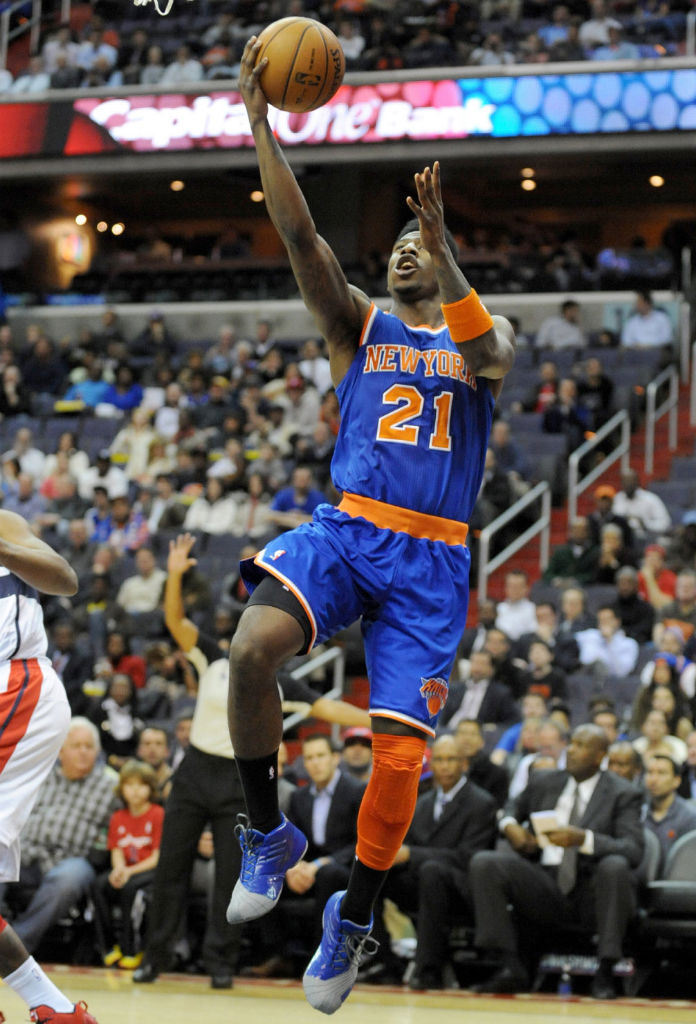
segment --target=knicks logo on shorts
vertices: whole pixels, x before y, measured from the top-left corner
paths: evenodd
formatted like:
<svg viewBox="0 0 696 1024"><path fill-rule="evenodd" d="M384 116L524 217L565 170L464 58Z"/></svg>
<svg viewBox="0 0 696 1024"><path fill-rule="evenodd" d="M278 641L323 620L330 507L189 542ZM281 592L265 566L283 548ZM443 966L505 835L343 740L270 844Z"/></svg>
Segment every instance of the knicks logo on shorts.
<svg viewBox="0 0 696 1024"><path fill-rule="evenodd" d="M270 560L274 561L278 559L278 558L286 553L286 549L280 549L272 554L270 557Z"/></svg>
<svg viewBox="0 0 696 1024"><path fill-rule="evenodd" d="M441 678L430 678L426 679L421 676L421 682L420 693L426 701L428 712L431 718L438 715L445 705L448 694L448 685L446 680Z"/></svg>

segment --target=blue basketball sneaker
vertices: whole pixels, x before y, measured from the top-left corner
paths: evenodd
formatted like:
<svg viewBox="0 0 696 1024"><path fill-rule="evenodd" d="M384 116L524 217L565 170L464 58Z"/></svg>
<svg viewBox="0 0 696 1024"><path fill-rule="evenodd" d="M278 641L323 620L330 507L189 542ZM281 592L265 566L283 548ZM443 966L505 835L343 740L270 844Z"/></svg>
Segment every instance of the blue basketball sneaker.
<svg viewBox="0 0 696 1024"><path fill-rule="evenodd" d="M226 914L229 924L236 924L251 921L264 915L274 907L281 895L285 872L302 858L307 848L306 836L283 816L281 824L266 834L250 828L247 816L239 815L235 829L242 851L242 859L239 878L234 888Z"/></svg>
<svg viewBox="0 0 696 1024"><path fill-rule="evenodd" d="M307 999L312 1007L326 1014L331 1014L338 1010L353 988L362 958L370 956L377 951L379 943L370 936L373 922L363 926L340 918L340 905L346 890L334 893L328 900L323 915L323 937L303 976L303 988Z"/></svg>

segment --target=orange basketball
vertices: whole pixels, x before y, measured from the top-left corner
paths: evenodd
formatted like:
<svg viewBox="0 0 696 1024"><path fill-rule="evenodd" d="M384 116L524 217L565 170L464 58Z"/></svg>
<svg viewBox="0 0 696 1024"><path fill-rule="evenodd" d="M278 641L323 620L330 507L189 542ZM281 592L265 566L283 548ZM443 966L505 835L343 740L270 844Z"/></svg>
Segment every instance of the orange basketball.
<svg viewBox="0 0 696 1024"><path fill-rule="evenodd" d="M260 85L269 103L279 109L292 112L307 112L322 106L333 96L341 84L345 71L345 59L340 43L332 31L317 21L304 17L285 17L267 26L258 37L262 44L257 60L268 58L268 64L260 76Z"/></svg>

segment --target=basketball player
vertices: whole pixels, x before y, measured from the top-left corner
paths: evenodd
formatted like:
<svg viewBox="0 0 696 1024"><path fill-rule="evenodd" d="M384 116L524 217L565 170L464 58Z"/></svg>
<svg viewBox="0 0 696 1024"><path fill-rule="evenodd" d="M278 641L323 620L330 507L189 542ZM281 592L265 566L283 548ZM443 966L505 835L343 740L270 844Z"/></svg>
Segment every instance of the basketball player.
<svg viewBox="0 0 696 1024"><path fill-rule="evenodd" d="M47 640L37 591L54 595L73 595L77 589L77 575L65 560L31 532L25 520L15 513L0 510L0 883L19 879L20 857L19 835L35 802L38 789L54 764L69 727L70 709L63 686L46 657ZM49 979L30 954L10 925L0 916L0 975L3 981L29 1005L31 1020L40 1024L97 1024L83 1002L73 1005Z"/></svg>
<svg viewBox="0 0 696 1024"><path fill-rule="evenodd" d="M285 871L303 856L306 838L279 814L277 799L277 753L283 725L274 672L286 658L311 648L361 616L370 687L370 710L373 734L373 770L361 805L355 861L347 891L332 895L324 909L324 936L302 980L310 1005L327 1014L337 1010L353 986L361 957L370 951L373 904L409 826L416 800L424 750L447 696L447 681L466 619L470 557L466 546L467 522L480 487L494 403L514 359L514 334L507 320L489 314L456 265L456 245L444 226L439 163L415 175L417 198L405 200L416 219L406 225L394 245L388 269L391 312L380 312L361 291L349 285L329 245L318 234L302 193L267 122L267 104L258 80L266 61L253 68L260 44L252 37L241 61L240 90L250 118L269 216L285 244L301 294L326 342L342 418L332 465L333 481L343 497L338 507L320 505L310 522L277 537L241 568L251 595L231 645L229 710L230 729L249 813L248 827L239 826L243 865L228 908L228 920L239 923L262 915L277 902Z"/></svg>

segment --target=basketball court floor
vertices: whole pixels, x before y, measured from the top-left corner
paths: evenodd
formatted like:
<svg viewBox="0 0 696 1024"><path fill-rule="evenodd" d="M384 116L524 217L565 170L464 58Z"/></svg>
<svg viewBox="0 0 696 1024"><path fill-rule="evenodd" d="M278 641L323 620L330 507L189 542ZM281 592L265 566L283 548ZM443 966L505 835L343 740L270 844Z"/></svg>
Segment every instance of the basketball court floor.
<svg viewBox="0 0 696 1024"><path fill-rule="evenodd" d="M48 967L52 979L74 1000L84 999L100 1024L205 1024L216 1022L240 1024L302 1024L327 1018L307 1005L299 981L259 982L240 979L232 990L212 991L207 978L164 974L153 985L134 985L129 977L113 969ZM480 996L457 990L441 993L414 993L406 989L358 986L334 1018L338 1024L551 1024L558 1021L580 1024L611 1020L615 1024L640 1021L667 1024L696 1021L696 1002L625 999L602 1003L588 998L545 996ZM8 989L0 989L0 1007L8 1024L25 1023L29 1017L24 1003Z"/></svg>

